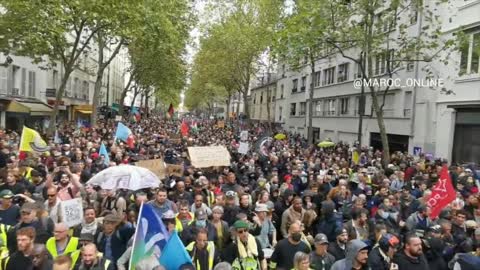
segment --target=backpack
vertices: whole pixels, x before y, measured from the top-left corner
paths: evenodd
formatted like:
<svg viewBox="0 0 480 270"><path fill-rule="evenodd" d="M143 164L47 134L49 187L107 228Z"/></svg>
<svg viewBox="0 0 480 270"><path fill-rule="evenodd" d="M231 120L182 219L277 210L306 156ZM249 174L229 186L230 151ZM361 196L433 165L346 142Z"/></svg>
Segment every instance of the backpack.
<svg viewBox="0 0 480 270"><path fill-rule="evenodd" d="M72 188L69 186L67 189L68 193L71 197L73 199L76 197L74 196ZM57 194L61 189L61 187L57 187Z"/></svg>

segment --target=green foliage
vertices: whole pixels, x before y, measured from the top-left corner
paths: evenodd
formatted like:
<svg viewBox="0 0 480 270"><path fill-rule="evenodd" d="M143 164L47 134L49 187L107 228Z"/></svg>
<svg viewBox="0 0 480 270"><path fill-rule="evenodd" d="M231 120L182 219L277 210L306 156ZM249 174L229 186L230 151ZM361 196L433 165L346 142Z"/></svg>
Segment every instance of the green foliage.
<svg viewBox="0 0 480 270"><path fill-rule="evenodd" d="M237 91L243 94L245 99L250 83L250 76L256 73L259 67L258 61L262 53L271 45L282 5L282 1L262 0L233 0L227 2L223 2L211 8L215 9L217 13L222 15L219 21L212 24L207 27L205 35L201 41L200 50L197 55L192 70L192 84L186 94L187 106L202 106L211 100L206 98L201 102L194 97L200 97L219 96L225 98Z"/></svg>

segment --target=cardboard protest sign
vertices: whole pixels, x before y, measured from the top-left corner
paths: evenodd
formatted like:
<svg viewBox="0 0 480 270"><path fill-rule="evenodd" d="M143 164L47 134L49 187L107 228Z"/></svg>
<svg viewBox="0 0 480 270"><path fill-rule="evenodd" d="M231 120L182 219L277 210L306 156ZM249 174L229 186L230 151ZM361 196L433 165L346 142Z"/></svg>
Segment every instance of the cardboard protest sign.
<svg viewBox="0 0 480 270"><path fill-rule="evenodd" d="M217 124L218 128L224 128L225 126L225 122L223 121L218 121Z"/></svg>
<svg viewBox="0 0 480 270"><path fill-rule="evenodd" d="M183 167L182 165L168 164L166 166L167 174L170 176L174 175L172 176L182 177L183 175Z"/></svg>
<svg viewBox="0 0 480 270"><path fill-rule="evenodd" d="M137 166L148 169L161 179L165 178L166 174L166 170L165 165L163 159L152 159L150 160L141 160L137 162L136 161L136 166Z"/></svg>
<svg viewBox="0 0 480 270"><path fill-rule="evenodd" d="M63 221L67 226L72 227L82 223L83 219L83 206L82 201L79 197L75 199L67 200L60 203L61 212Z"/></svg>
<svg viewBox="0 0 480 270"><path fill-rule="evenodd" d="M244 155L248 153L249 149L249 144L245 142L240 142L238 150L238 153L243 154L244 154Z"/></svg>
<svg viewBox="0 0 480 270"><path fill-rule="evenodd" d="M204 168L216 166L230 166L230 155L228 151L225 146L208 146L206 147L188 147L188 151L190 156L190 159L193 166L197 168Z"/></svg>

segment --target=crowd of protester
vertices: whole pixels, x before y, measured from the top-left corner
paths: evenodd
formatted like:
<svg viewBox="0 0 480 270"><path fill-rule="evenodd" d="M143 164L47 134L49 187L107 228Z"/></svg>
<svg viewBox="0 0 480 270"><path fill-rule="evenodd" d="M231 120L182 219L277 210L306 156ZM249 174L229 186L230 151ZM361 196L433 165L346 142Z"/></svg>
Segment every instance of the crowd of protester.
<svg viewBox="0 0 480 270"><path fill-rule="evenodd" d="M287 139L274 141L259 152L257 141L282 132L269 126L238 121L227 122L223 128L214 120L197 120L187 135L179 139L180 121L151 117L127 124L136 137L133 147L115 139L115 121L103 121L92 127L79 127L72 123L61 123L55 136L46 139L51 149L46 153L18 152L21 134L6 130L0 132L1 203L0 210L0 269L44 270L57 269L102 270L127 269L138 215L142 203L150 204L162 220L169 232L177 231L194 263L184 269L210 270L215 269L348 270L352 269L399 270L459 270L480 269L480 222L479 183L474 169L424 155L414 156L399 152L392 154L390 164L383 164L382 153L371 148L355 146L337 142L334 147L324 148L309 144L299 135L285 133ZM183 176L167 175L156 188L135 191L123 190L106 190L85 184L91 177L106 168L161 157L166 163L183 165ZM225 145L231 154L231 167L194 168L190 163L187 146ZM444 165L448 166L457 197L434 220L430 218L430 208L426 203ZM80 225L69 227L64 223L60 202L80 197L83 203L84 219ZM252 149L246 154L238 153L241 130L249 130L248 141ZM157 261L141 261L135 269L164 269ZM107 147L110 163L105 162L105 156L98 153L102 142ZM360 150L357 162L352 159L355 148Z"/></svg>

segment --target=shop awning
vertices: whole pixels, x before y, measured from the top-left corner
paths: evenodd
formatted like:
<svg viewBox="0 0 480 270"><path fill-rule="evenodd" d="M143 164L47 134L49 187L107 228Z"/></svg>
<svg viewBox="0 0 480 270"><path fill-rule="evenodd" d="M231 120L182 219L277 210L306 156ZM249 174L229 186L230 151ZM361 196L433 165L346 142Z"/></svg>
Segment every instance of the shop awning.
<svg viewBox="0 0 480 270"><path fill-rule="evenodd" d="M21 102L17 102L23 106L28 108L31 116L46 116L50 115L53 111L52 108L42 103L33 103Z"/></svg>
<svg viewBox="0 0 480 270"><path fill-rule="evenodd" d="M76 110L79 112L83 114L92 114L92 110Z"/></svg>
<svg viewBox="0 0 480 270"><path fill-rule="evenodd" d="M30 112L30 111L29 107L26 106L21 103L14 100L11 100L8 105L6 110L7 112L18 113L24 113L29 114Z"/></svg>

